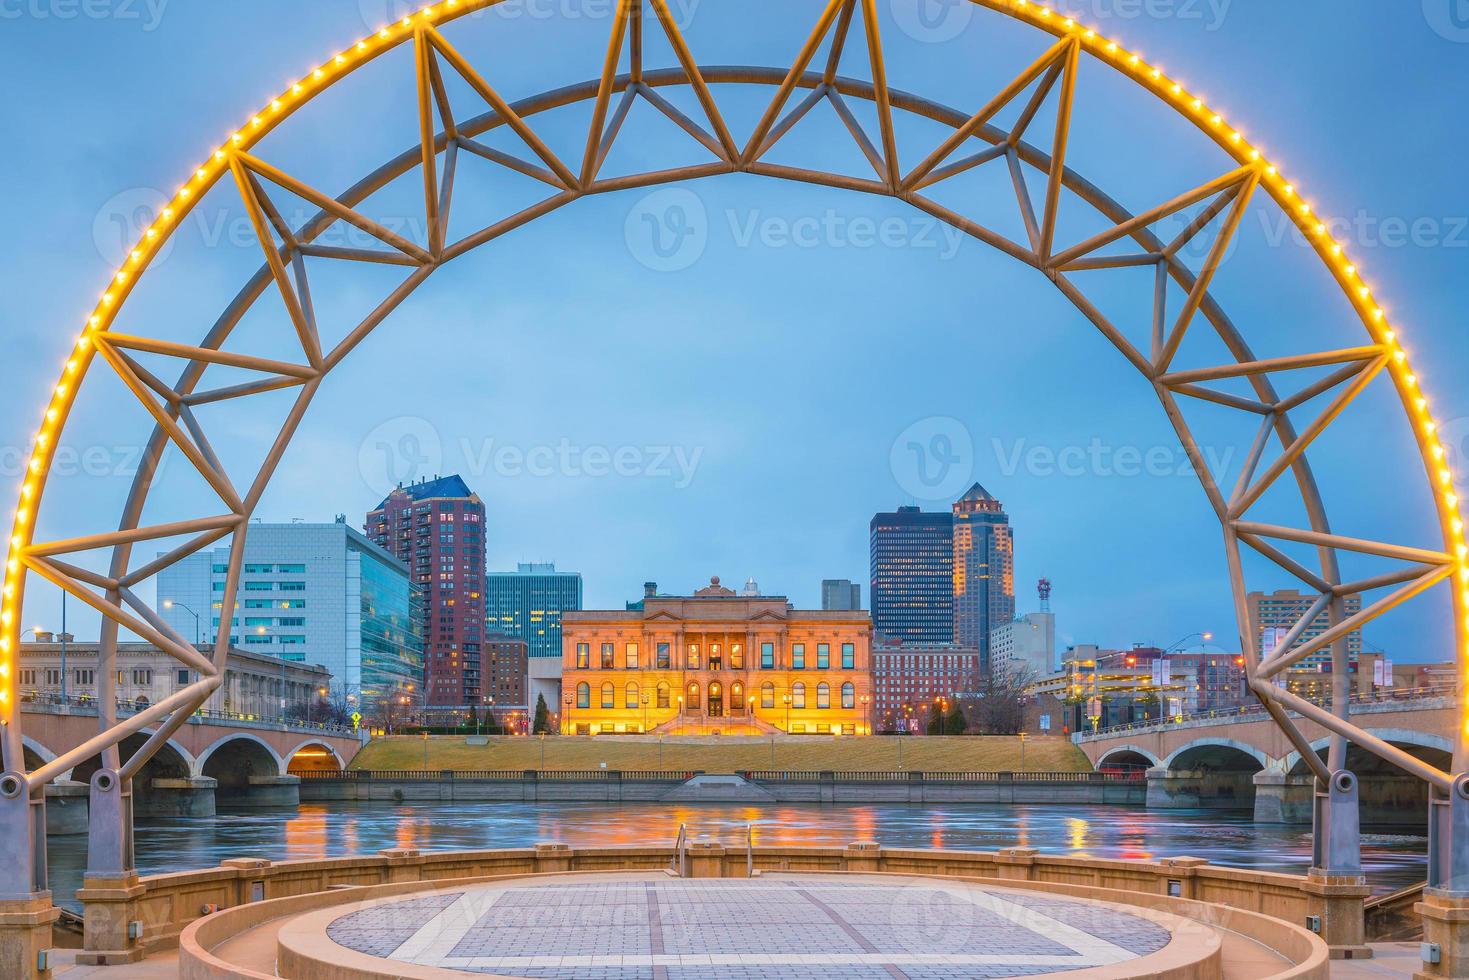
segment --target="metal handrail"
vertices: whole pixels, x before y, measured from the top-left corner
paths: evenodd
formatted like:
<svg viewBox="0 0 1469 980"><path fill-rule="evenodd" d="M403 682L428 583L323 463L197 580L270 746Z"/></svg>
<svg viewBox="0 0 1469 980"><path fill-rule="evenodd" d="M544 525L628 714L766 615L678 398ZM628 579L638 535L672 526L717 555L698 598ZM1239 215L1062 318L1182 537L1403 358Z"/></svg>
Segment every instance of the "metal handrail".
<svg viewBox="0 0 1469 980"><path fill-rule="evenodd" d="M687 856L687 825L681 822L675 844L672 873L682 878L688 877Z"/></svg>
<svg viewBox="0 0 1469 980"><path fill-rule="evenodd" d="M190 714L190 719L205 722L246 722L290 730L298 730L326 734L357 735L360 730L350 726L312 722L301 719L292 719L213 709L200 708ZM55 693L38 691L22 691L18 697L23 710L32 713L52 713L49 709L76 708L93 712L98 710L98 698L90 695L68 695L64 698ZM114 703L117 717L127 717L141 712L153 706L150 702L139 703L134 699L117 698Z"/></svg>
<svg viewBox="0 0 1469 980"><path fill-rule="evenodd" d="M1242 719L1257 721L1270 717L1260 704L1243 705L1236 710L1218 709L1170 717L1148 719L1076 733L1081 740L1094 739L1123 733L1153 730L1200 721L1217 721L1222 724L1238 723ZM1356 706L1421 701L1453 696L1457 689L1454 685L1434 685L1412 688L1395 688L1351 695L1347 704ZM1328 708L1328 701L1318 703Z"/></svg>
<svg viewBox="0 0 1469 980"><path fill-rule="evenodd" d="M754 872L753 829L753 823L747 823L746 828L747 870L747 878L753 878Z"/></svg>

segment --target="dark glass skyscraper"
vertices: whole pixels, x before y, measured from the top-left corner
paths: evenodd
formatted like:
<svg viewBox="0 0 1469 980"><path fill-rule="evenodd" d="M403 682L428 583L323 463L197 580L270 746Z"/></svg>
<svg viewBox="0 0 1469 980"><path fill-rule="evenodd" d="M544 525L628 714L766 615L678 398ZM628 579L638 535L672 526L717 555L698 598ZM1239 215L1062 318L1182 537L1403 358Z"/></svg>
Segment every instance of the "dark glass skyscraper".
<svg viewBox="0 0 1469 980"><path fill-rule="evenodd" d="M527 644L530 660L553 658L558 664L562 656L562 612L582 609L583 587L581 575L575 572L558 572L554 564L520 563L515 572L495 572L488 575L487 604L487 624L492 633L519 638Z"/></svg>
<svg viewBox="0 0 1469 980"><path fill-rule="evenodd" d="M976 482L953 506L953 640L962 646L980 649L983 670L989 670L990 630L1013 621L1015 615L1013 538L1008 518L1000 502Z"/></svg>
<svg viewBox="0 0 1469 980"><path fill-rule="evenodd" d="M415 583L423 588L426 704L431 707L478 707L483 693L483 650L485 619L485 508L480 498L457 475L397 488L367 518L367 536L407 565Z"/></svg>
<svg viewBox="0 0 1469 980"><path fill-rule="evenodd" d="M953 515L947 512L927 513L911 506L873 516L870 527L871 610L874 634L906 643L951 643L954 638L954 566Z"/></svg>

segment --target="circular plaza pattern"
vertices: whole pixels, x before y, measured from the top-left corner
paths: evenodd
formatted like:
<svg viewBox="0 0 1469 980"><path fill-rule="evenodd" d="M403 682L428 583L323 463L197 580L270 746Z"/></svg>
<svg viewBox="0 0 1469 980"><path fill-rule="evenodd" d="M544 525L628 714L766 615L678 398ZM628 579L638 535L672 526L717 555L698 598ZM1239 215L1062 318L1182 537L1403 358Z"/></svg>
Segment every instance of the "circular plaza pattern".
<svg viewBox="0 0 1469 980"><path fill-rule="evenodd" d="M381 975L432 976L441 972L559 980L715 980L875 978L925 980L1043 976L1084 971L1087 976L1191 975L1219 949L1214 930L1172 915L1024 890L903 876L773 874L751 879L679 879L657 874L617 874L516 880L454 888L412 898L383 900L345 912L339 907L303 920L280 939L338 968L362 969L372 957Z"/></svg>

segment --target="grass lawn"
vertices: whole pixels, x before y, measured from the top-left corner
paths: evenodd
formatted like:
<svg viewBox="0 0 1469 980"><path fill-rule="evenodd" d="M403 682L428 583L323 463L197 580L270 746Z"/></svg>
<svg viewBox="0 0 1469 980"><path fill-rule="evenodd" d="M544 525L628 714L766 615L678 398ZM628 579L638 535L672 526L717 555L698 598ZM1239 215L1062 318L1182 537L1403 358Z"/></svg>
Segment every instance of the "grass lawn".
<svg viewBox="0 0 1469 980"><path fill-rule="evenodd" d="M1081 750L1064 737L1027 737L1022 767L1020 738L1011 736L834 738L821 736L759 737L664 737L640 736L593 737L551 736L544 738L490 737L487 745L469 745L464 736L374 738L353 760L350 768L376 770L573 770L596 769L604 763L609 770L701 770L713 773L760 769L873 771L877 770L990 771L1089 771L1091 767Z"/></svg>

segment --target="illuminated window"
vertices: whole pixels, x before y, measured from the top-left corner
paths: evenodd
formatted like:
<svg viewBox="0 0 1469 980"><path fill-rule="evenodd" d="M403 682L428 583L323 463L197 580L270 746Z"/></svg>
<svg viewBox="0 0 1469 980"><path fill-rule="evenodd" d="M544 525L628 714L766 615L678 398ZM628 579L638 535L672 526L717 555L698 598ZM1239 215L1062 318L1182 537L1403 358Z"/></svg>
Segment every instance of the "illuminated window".
<svg viewBox="0 0 1469 980"><path fill-rule="evenodd" d="M603 643L601 646L601 665L602 669L615 669L615 644L611 643Z"/></svg>
<svg viewBox="0 0 1469 980"><path fill-rule="evenodd" d="M773 708L775 703L775 689L773 683L767 682L761 685L761 707L768 709Z"/></svg>
<svg viewBox="0 0 1469 980"><path fill-rule="evenodd" d="M845 709L850 709L855 707L855 688L852 683L848 682L843 684L841 691L841 706Z"/></svg>
<svg viewBox="0 0 1469 980"><path fill-rule="evenodd" d="M733 670L744 670L744 664L743 645L738 643L730 645L730 668Z"/></svg>
<svg viewBox="0 0 1469 980"><path fill-rule="evenodd" d="M625 652L624 665L626 669L634 670L639 669L639 644L635 642L625 643Z"/></svg>
<svg viewBox="0 0 1469 980"><path fill-rule="evenodd" d="M698 644L691 644L687 646L686 659L686 669L696 670L700 668L700 650Z"/></svg>
<svg viewBox="0 0 1469 980"><path fill-rule="evenodd" d="M797 682L792 688L792 707L803 710L806 706L806 688L804 682Z"/></svg>
<svg viewBox="0 0 1469 980"><path fill-rule="evenodd" d="M686 692L686 709L690 712L697 711L700 703L700 685L696 682L688 685Z"/></svg>
<svg viewBox="0 0 1469 980"><path fill-rule="evenodd" d="M580 669L589 669L589 643L577 643L576 667Z"/></svg>
<svg viewBox="0 0 1469 980"><path fill-rule="evenodd" d="M657 687L657 695L656 707L665 709L670 707L670 698L671 690L669 686L666 682L660 682Z"/></svg>

